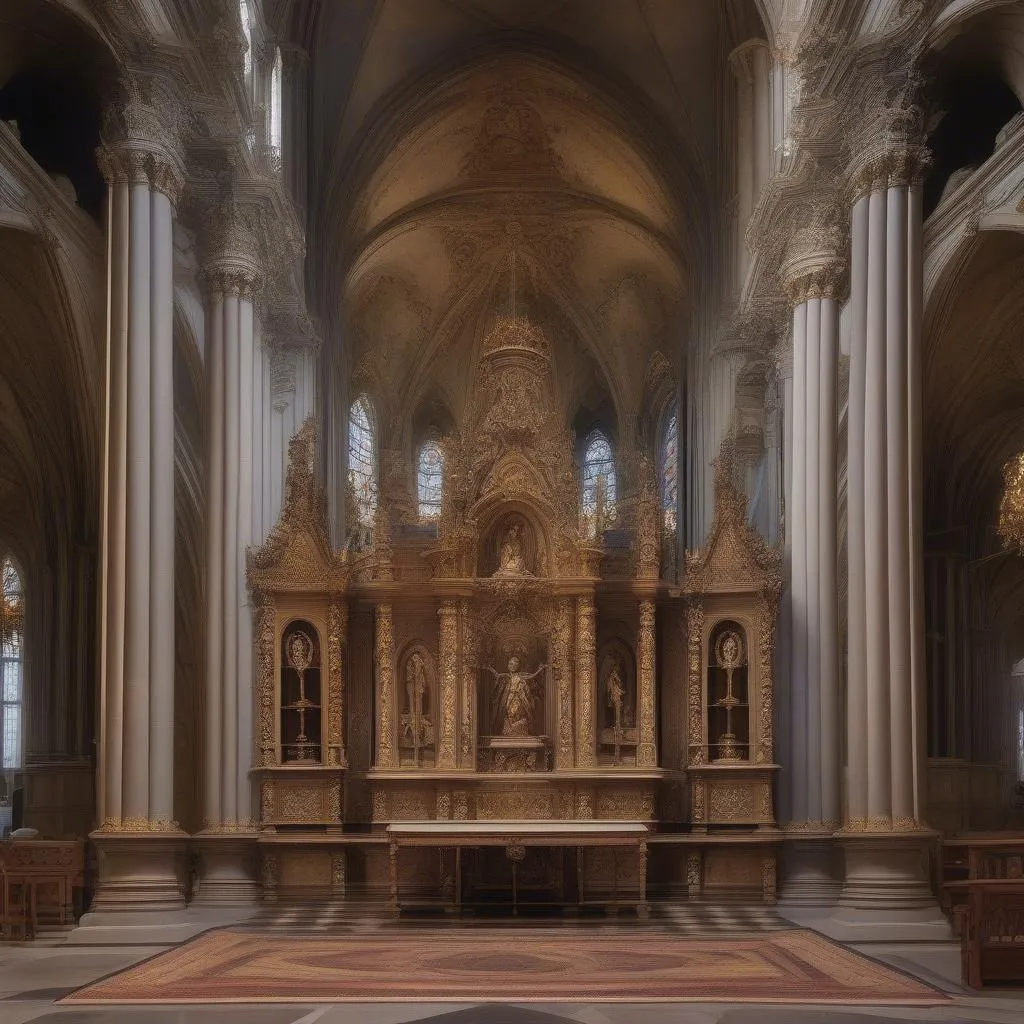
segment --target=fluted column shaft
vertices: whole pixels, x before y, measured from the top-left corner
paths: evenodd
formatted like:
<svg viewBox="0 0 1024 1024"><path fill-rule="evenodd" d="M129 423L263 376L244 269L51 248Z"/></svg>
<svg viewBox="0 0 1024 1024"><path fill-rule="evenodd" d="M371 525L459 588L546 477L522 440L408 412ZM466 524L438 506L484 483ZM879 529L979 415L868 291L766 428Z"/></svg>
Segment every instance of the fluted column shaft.
<svg viewBox="0 0 1024 1024"><path fill-rule="evenodd" d="M576 654L576 767L593 767L596 763L596 612L593 595L577 597Z"/></svg>
<svg viewBox="0 0 1024 1024"><path fill-rule="evenodd" d="M173 829L174 573L173 245L173 210L182 184L180 175L164 154L126 144L104 148L100 160L109 185L109 307L105 441L101 638L102 715L100 819L110 831Z"/></svg>
<svg viewBox="0 0 1024 1024"><path fill-rule="evenodd" d="M253 295L259 275L243 254L217 251L210 256L206 272L207 304L207 422L206 563L207 598L206 615L206 692L204 818L206 829L236 831L250 826L252 813L248 772L253 763L252 686L252 619L245 577L245 551L251 542L252 477L251 392L254 324Z"/></svg>
<svg viewBox="0 0 1024 1024"><path fill-rule="evenodd" d="M848 828L876 830L911 829L917 822L923 699L923 548L920 530L920 320L919 201L910 180L905 154L881 159L865 180L865 193L853 210L853 334L851 343L850 488L850 660L848 704L849 760ZM866 754L864 770L854 759L862 750Z"/></svg>
<svg viewBox="0 0 1024 1024"><path fill-rule="evenodd" d="M842 270L837 259L812 268L799 266L799 275L789 282L793 302L793 427L790 460L792 467L791 492L787 503L791 559L790 672L792 718L788 763L790 822L827 833L837 826L840 814L838 743L838 631L836 482L838 307L834 292Z"/></svg>

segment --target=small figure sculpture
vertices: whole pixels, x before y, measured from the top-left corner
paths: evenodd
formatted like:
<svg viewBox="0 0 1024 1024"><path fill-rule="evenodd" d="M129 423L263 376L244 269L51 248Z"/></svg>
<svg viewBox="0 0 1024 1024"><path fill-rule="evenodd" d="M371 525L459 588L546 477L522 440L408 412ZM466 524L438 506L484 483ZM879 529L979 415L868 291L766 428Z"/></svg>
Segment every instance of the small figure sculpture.
<svg viewBox="0 0 1024 1024"><path fill-rule="evenodd" d="M621 675L620 663L617 657L613 656L606 681L607 704L612 713L612 725L618 738L623 728L623 701L626 694Z"/></svg>
<svg viewBox="0 0 1024 1024"><path fill-rule="evenodd" d="M502 711L501 736L528 736L530 732L536 700L532 681L548 667L545 663L532 673L528 674L520 672L519 658L514 655L509 658L507 672L500 673L489 666L484 666L494 677L495 682L500 688L500 703Z"/></svg>
<svg viewBox="0 0 1024 1024"><path fill-rule="evenodd" d="M516 522L511 525L505 533L500 546L498 575L529 575L529 571L526 567L521 523Z"/></svg>
<svg viewBox="0 0 1024 1024"><path fill-rule="evenodd" d="M406 671L407 711L403 716L403 732L413 746L415 763L419 765L421 748L430 745L433 739L431 722L424 712L424 699L427 688L426 668L420 652L414 652L408 662Z"/></svg>

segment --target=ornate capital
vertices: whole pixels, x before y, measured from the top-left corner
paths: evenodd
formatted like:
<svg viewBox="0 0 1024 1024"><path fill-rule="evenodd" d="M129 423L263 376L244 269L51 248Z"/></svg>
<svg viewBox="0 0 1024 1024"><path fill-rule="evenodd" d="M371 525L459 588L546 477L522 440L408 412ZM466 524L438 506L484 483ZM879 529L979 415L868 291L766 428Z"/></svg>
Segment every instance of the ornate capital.
<svg viewBox="0 0 1024 1024"><path fill-rule="evenodd" d="M261 211L253 204L242 204L232 200L210 210L204 221L205 234L203 240L205 255L203 277L208 291L225 295L235 295L252 299L264 283L264 247L260 244L262 239L262 224Z"/></svg>
<svg viewBox="0 0 1024 1024"><path fill-rule="evenodd" d="M838 298L846 273L848 241L847 223L848 215L844 207L833 199L817 203L810 211L806 222L793 233L788 242L784 261L780 269L780 277L787 295L794 306L813 298Z"/></svg>

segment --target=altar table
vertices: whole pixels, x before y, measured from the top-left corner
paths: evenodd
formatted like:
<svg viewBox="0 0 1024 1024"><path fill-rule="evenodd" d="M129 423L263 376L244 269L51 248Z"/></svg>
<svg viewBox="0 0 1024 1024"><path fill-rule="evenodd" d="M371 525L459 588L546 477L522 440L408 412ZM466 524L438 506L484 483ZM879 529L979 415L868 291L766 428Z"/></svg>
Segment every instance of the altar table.
<svg viewBox="0 0 1024 1024"><path fill-rule="evenodd" d="M452 906L457 909L461 906L461 850L465 848L504 847L512 865L513 913L516 907L516 865L526 847L557 848L576 848L579 862L583 849L595 847L630 848L636 851L639 883L637 898L589 901L584 897L582 872L578 872L578 903L594 902L635 905L639 916L646 917L649 913L646 888L648 826L643 823L615 821L444 821L431 821L390 823L385 829L389 845L390 887L391 912L397 917L401 908L398 878L398 854L401 847L429 847L454 850L456 859L454 899Z"/></svg>

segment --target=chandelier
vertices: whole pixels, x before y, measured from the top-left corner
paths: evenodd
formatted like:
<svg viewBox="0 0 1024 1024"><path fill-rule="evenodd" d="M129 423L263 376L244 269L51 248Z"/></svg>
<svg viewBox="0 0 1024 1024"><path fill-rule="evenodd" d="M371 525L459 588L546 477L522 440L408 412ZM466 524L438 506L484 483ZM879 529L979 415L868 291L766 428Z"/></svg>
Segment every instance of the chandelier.
<svg viewBox="0 0 1024 1024"><path fill-rule="evenodd" d="M1024 451L1012 459L1003 467L1004 481L1004 490L1000 506L998 531L1006 548L1015 547L1024 554Z"/></svg>

